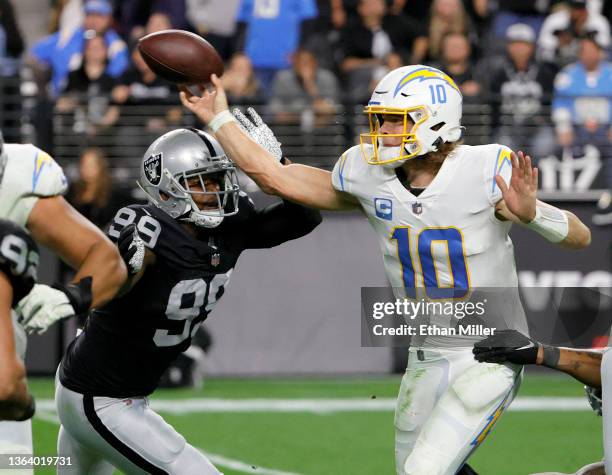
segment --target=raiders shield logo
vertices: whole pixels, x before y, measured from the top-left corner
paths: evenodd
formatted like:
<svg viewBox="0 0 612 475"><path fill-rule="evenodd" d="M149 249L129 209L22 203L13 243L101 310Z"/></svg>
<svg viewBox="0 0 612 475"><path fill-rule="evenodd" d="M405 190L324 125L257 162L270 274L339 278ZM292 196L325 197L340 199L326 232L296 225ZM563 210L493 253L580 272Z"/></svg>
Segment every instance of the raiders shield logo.
<svg viewBox="0 0 612 475"><path fill-rule="evenodd" d="M161 179L162 161L162 153L149 156L144 162L144 169L145 175L149 182L154 185L158 185Z"/></svg>

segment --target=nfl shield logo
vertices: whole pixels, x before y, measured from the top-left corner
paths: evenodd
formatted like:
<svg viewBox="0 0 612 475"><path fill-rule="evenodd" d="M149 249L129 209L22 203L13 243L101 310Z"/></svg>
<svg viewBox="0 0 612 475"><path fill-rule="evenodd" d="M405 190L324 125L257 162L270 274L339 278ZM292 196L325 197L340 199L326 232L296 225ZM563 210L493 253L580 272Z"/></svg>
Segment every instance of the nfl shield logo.
<svg viewBox="0 0 612 475"><path fill-rule="evenodd" d="M215 267L219 265L220 261L220 254L218 253L214 253L211 258L211 265Z"/></svg>
<svg viewBox="0 0 612 475"><path fill-rule="evenodd" d="M418 202L416 202L412 204L412 210L414 214L419 215L422 213L423 207L422 209L422 204Z"/></svg>
<svg viewBox="0 0 612 475"><path fill-rule="evenodd" d="M154 185L158 185L161 179L162 159L162 153L158 154L152 155L145 160L143 165L144 169L145 175L149 182Z"/></svg>

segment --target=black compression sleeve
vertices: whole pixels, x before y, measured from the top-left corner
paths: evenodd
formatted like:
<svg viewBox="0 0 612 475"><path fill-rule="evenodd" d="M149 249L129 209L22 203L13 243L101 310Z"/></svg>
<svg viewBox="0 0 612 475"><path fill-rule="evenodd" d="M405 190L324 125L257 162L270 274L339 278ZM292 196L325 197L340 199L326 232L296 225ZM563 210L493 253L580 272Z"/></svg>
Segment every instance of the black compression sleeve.
<svg viewBox="0 0 612 475"><path fill-rule="evenodd" d="M264 209L257 212L252 222L248 227L248 234L246 239L245 248L267 248L279 245L287 241L301 237L309 233L313 230L321 223L322 219L321 215L318 211L284 200L283 201L269 206Z"/></svg>

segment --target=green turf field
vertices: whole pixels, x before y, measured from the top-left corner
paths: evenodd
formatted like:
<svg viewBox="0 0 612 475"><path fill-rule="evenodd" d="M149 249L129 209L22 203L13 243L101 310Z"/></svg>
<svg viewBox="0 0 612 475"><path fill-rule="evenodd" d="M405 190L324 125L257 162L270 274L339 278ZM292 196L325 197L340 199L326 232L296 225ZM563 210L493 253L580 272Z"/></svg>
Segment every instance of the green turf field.
<svg viewBox="0 0 612 475"><path fill-rule="evenodd" d="M162 404L165 409L161 414L192 444L208 453L219 468L227 475L250 473L265 475L310 474L357 475L394 474L392 401L399 385L399 376L368 379L313 379L253 380L223 379L207 380L203 390L159 390L151 399L153 405ZM504 414L494 430L469 462L482 475L519 475L542 471L573 472L582 465L602 458L601 421L591 412L578 408L569 410L549 410L515 411ZM40 455L54 455L58 425L49 401L53 393L52 380L32 379L30 385L42 406L34 423L35 452ZM582 398L582 386L567 377L527 375L518 397ZM342 406L355 401L366 407L377 405L377 409L371 410ZM547 402L559 400L536 400L541 407L547 407ZM49 470L40 470L35 473L54 473ZM581 403L580 399L570 399L574 403Z"/></svg>

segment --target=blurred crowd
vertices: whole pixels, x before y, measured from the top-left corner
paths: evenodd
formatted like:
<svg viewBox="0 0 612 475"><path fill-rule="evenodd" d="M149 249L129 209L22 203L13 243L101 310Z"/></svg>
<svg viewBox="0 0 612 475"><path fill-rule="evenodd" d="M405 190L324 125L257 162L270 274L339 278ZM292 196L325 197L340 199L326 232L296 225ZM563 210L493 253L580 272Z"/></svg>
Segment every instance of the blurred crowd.
<svg viewBox="0 0 612 475"><path fill-rule="evenodd" d="M441 68L454 79L464 94L466 106L474 104L473 114L487 116L488 136L478 140L501 142L543 158L566 149L581 157L585 146L594 146L606 167L606 187L612 188L612 64L608 61L612 0L113 0L54 0L48 35L25 47L11 0L0 0L0 68L4 98L30 93L37 99L30 112L39 144L53 149L53 135L46 130L65 130L70 135L84 138L80 143L104 148L112 136L115 157L134 136L152 137L189 121L179 106L176 88L155 75L142 59L136 41L146 34L169 28L187 29L198 33L216 47L227 64L222 79L232 104L256 105L278 131L295 130L288 135L312 135L315 144L319 131L339 130L340 148L353 142L359 122L346 117L367 101L376 82L389 70L406 64L425 63ZM2 126L9 139L20 139L19 113L22 101L4 100ZM23 87L24 67L28 72L29 87ZM20 78L18 85L6 78Z"/></svg>

